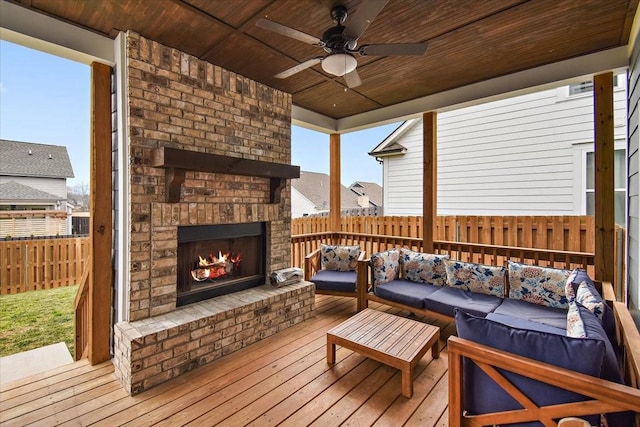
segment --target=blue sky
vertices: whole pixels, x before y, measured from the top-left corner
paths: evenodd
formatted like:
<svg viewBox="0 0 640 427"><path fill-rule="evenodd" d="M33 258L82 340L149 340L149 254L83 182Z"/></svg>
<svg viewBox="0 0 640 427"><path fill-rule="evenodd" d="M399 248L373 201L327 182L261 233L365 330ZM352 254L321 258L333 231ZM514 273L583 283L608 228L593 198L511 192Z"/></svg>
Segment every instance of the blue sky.
<svg viewBox="0 0 640 427"><path fill-rule="evenodd" d="M67 146L75 176L67 183L71 186L89 182L89 153L90 71L88 66L0 40L0 139L13 140ZM382 166L366 154L395 129L400 123L395 123L366 130L344 134L341 138L341 175L343 185L348 185L356 181L367 181L382 184ZM292 130L292 164L300 166L302 170L329 173L329 135L294 126Z"/></svg>

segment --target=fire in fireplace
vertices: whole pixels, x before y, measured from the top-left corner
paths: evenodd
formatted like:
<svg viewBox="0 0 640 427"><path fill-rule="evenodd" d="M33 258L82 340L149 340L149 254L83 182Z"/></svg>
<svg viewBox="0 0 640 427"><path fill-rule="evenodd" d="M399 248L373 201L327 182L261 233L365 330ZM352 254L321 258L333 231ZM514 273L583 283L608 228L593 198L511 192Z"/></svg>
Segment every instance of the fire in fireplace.
<svg viewBox="0 0 640 427"><path fill-rule="evenodd" d="M191 226L179 226L178 231L177 306L179 306L265 284L265 222L257 223L205 225Z"/></svg>
<svg viewBox="0 0 640 427"><path fill-rule="evenodd" d="M235 254L229 251L225 252L224 254L219 250L217 256L215 256L210 252L206 259L199 255L198 260L194 262L194 269L190 271L193 279L199 282L206 281L215 281L215 280L239 274L240 270L241 254L239 253Z"/></svg>

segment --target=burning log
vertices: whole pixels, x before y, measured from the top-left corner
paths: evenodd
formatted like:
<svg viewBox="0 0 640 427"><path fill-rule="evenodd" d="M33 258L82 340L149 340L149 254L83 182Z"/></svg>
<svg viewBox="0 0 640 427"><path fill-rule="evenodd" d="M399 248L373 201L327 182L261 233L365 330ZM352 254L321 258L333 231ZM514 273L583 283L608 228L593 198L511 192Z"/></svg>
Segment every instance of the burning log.
<svg viewBox="0 0 640 427"><path fill-rule="evenodd" d="M217 258L211 252L208 258L204 258L200 256L195 269L191 271L191 275L194 280L198 281L213 280L221 278L232 274L239 269L241 258L240 254L233 256L228 252L223 255L220 250Z"/></svg>

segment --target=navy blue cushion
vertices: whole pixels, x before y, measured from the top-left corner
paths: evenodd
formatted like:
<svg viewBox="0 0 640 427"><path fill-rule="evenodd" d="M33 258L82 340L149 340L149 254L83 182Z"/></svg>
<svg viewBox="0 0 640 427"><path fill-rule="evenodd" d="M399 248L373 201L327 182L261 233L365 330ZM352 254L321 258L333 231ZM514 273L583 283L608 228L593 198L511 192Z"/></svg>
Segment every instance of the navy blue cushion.
<svg viewBox="0 0 640 427"><path fill-rule="evenodd" d="M608 338L607 334L599 320L593 313L584 306L577 304L580 316L582 320L587 338L599 339L605 343L605 350L600 377L613 382L624 384L624 378L622 370L618 362L617 354ZM629 412L622 412L624 413L607 414L607 418L610 426L633 426L633 415Z"/></svg>
<svg viewBox="0 0 640 427"><path fill-rule="evenodd" d="M437 286L429 284L413 282L402 279L397 279L374 287L374 294L381 298L414 307L424 309L424 299L428 296L441 288Z"/></svg>
<svg viewBox="0 0 640 427"><path fill-rule="evenodd" d="M508 298L504 300L494 311L496 313L528 320L548 325L557 328L566 330L567 318L567 310L563 309L534 304L525 301Z"/></svg>
<svg viewBox="0 0 640 427"><path fill-rule="evenodd" d="M493 312L487 315L486 319L494 321L514 328L525 329L541 332L551 333L564 336L566 335L566 330L559 328L521 318Z"/></svg>
<svg viewBox="0 0 640 427"><path fill-rule="evenodd" d="M573 296L574 298L580 284L584 281L591 290L594 295L602 299L590 277L584 269L576 268L572 272L567 281L571 286L573 290ZM615 319L613 311L605 302L604 305L602 319L602 324L610 342L615 343L616 341L616 332ZM618 349L616 348L616 354L618 354Z"/></svg>
<svg viewBox="0 0 640 427"><path fill-rule="evenodd" d="M309 280L316 285L316 289L320 290L324 290L346 292L356 292L356 281L357 273L354 271L344 271L324 270L320 270Z"/></svg>
<svg viewBox="0 0 640 427"><path fill-rule="evenodd" d="M605 344L601 339L575 338L550 333L513 328L493 321L478 317L456 310L455 317L457 332L460 337L495 348L596 377L600 375L605 349ZM464 384L463 409L472 414L521 409L520 405L478 367L469 360L464 360L463 365ZM547 405L586 400L586 398L576 393L545 384L538 381L498 369L504 376L538 405ZM597 418L587 419L593 424L597 423ZM538 423L526 423L518 425L541 425Z"/></svg>
<svg viewBox="0 0 640 427"><path fill-rule="evenodd" d="M589 338L602 340L605 344L605 351L602 368L601 378L620 383L623 383L623 376L614 350L604 330L597 317L586 308L577 303L580 316L584 326L586 337Z"/></svg>
<svg viewBox="0 0 640 427"><path fill-rule="evenodd" d="M443 287L426 297L424 301L424 308L431 311L453 317L455 308L459 308L466 312L483 317L497 308L500 304L502 299L498 297L475 292L467 291L457 288L447 287Z"/></svg>

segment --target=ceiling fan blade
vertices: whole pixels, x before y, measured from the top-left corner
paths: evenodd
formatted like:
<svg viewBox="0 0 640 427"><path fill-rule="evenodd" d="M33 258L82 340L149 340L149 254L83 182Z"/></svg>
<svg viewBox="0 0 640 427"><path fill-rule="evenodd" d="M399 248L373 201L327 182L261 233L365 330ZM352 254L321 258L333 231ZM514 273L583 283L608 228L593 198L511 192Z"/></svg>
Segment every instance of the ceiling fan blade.
<svg viewBox="0 0 640 427"><path fill-rule="evenodd" d="M347 23L343 32L343 37L347 40L357 40L365 31L371 23L377 16L384 7L385 7L389 0L368 0L362 2Z"/></svg>
<svg viewBox="0 0 640 427"><path fill-rule="evenodd" d="M349 88L354 88L360 86L362 83L359 75L356 69L355 68L352 72L348 73L344 76L345 80L346 83Z"/></svg>
<svg viewBox="0 0 640 427"><path fill-rule="evenodd" d="M426 52L428 43L424 42L425 43L404 43L363 45L358 50L359 54L365 56L403 56L410 55L421 56Z"/></svg>
<svg viewBox="0 0 640 427"><path fill-rule="evenodd" d="M318 64L322 61L323 57L316 57L318 58L313 58L301 63L282 72L274 76L277 78L283 79L295 74L306 69Z"/></svg>
<svg viewBox="0 0 640 427"><path fill-rule="evenodd" d="M294 29L290 27L271 21L267 19L262 18L256 21L256 26L260 27L303 42L314 45L323 46L323 42L319 38Z"/></svg>

